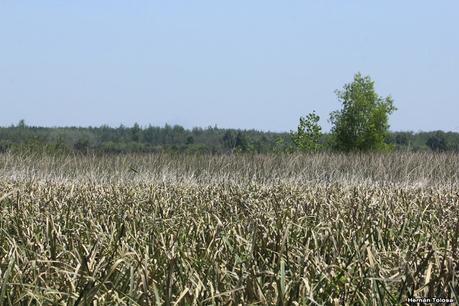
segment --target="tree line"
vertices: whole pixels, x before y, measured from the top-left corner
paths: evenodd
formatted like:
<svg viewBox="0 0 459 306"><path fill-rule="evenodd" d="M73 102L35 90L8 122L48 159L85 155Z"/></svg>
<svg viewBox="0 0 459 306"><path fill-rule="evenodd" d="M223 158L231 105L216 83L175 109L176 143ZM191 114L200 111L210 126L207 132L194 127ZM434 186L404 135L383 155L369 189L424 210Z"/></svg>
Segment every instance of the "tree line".
<svg viewBox="0 0 459 306"><path fill-rule="evenodd" d="M389 132L388 118L396 109L391 97L381 97L375 92L374 83L370 77L357 73L352 82L344 85L342 90L335 91L342 108L331 113L329 119L333 129L328 133L323 133L319 124L320 118L314 111L300 118L297 130L286 133L279 133L250 130L224 129L216 127L186 129L180 125L150 126L143 127L137 124L130 127L123 126L111 127L105 125L98 127L44 127L28 126L22 119L18 124L7 127L0 127L0 153L6 152L87 153L102 153L106 154L170 152L191 153L277 153L335 151L349 152L354 151L385 151L394 150L423 151L427 150L438 151L459 151L459 133L438 131L428 132Z"/></svg>
<svg viewBox="0 0 459 306"><path fill-rule="evenodd" d="M158 127L149 126L143 127L136 125L129 127L122 126L118 127L56 127L52 128L28 126L23 124L17 124L12 126L0 128L0 152L26 152L69 153L73 152L82 153L109 153L113 154L126 153L180 152L189 153L212 153L210 154L245 152L260 153L272 153L308 151L296 145L291 133L279 133L248 130L225 129L214 127L186 129L178 125ZM438 131L431 132L389 132L383 142L394 150L413 151L459 151L459 133ZM318 142L320 147L314 151L334 151L331 133L321 133Z"/></svg>
<svg viewBox="0 0 459 306"><path fill-rule="evenodd" d="M225 129L214 127L186 129L180 125L150 126L142 127L136 124L130 127L125 126L113 127L106 126L94 127L43 127L29 126L22 121L18 124L0 128L0 152L61 152L66 153L70 152L89 153L131 153L135 152L142 153L169 152L210 153L245 152L256 152L265 153L279 151L285 151L290 144L289 133L277 133L248 130Z"/></svg>

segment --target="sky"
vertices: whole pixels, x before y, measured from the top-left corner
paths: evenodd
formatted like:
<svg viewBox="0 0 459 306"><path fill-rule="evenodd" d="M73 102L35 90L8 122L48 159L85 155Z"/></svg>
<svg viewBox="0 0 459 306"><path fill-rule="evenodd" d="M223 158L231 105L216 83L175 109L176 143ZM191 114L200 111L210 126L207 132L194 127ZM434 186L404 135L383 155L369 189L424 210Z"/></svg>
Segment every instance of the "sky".
<svg viewBox="0 0 459 306"><path fill-rule="evenodd" d="M390 118L391 130L436 130L459 131L459 0L428 1L300 0L279 1L265 0L170 0L166 1L128 0L0 0L0 126L8 126L24 119L28 125L43 126L114 126L134 124L160 126L166 124L179 124L187 128L215 126L219 127L279 131L295 130L299 117L315 110L321 117L321 123L325 130L329 130L328 113L341 107L334 92L353 79L356 71L368 75L375 81L377 93L383 96L391 95L398 110Z"/></svg>

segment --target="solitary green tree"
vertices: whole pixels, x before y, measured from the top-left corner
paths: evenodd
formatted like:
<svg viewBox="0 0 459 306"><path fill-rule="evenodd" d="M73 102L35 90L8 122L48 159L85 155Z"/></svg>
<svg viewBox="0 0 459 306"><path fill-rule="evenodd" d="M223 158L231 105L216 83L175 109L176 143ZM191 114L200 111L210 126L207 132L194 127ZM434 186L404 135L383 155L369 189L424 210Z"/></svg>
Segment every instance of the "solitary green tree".
<svg viewBox="0 0 459 306"><path fill-rule="evenodd" d="M353 82L344 85L343 90L337 90L336 93L343 107L341 110L335 111L330 114L330 121L332 124L332 131L333 142L336 149L342 151L378 151L390 148L385 142L389 127L388 120L389 115L396 110L393 104L393 99L389 96L385 98L381 97L375 92L374 83L369 76L363 76L358 72L354 77Z"/></svg>
<svg viewBox="0 0 459 306"><path fill-rule="evenodd" d="M314 112L313 112L304 117L300 117L300 121L296 132L292 130L290 133L292 140L296 147L301 151L307 152L316 151L320 149L321 128L319 124L320 117Z"/></svg>

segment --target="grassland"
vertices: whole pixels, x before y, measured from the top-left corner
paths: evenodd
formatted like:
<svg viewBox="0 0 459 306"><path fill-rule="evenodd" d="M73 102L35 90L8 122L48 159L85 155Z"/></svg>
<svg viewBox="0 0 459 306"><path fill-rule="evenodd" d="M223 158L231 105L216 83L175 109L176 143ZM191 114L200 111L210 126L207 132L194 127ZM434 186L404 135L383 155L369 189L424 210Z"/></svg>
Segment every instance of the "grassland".
<svg viewBox="0 0 459 306"><path fill-rule="evenodd" d="M348 155L333 154L274 156L257 155L205 156L201 155L49 156L0 155L0 305L207 305L256 304L301 305L401 305L410 296L434 296L459 300L459 156L453 154L395 153L391 154Z"/></svg>

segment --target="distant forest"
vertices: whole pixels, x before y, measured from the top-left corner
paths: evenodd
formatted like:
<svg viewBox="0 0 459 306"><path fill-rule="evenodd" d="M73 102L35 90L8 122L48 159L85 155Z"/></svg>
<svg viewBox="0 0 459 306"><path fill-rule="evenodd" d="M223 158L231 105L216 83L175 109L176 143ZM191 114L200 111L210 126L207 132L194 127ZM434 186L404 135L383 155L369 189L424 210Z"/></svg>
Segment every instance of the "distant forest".
<svg viewBox="0 0 459 306"><path fill-rule="evenodd" d="M121 126L116 128L107 126L93 127L38 127L26 125L24 121L20 121L18 124L7 127L0 127L0 152L24 152L65 153L77 152L84 153L107 153L111 154L130 153L174 152L189 153L209 153L213 154L237 152L268 153L295 152L297 149L292 141L290 132L280 133L249 130L226 129L214 127L186 129L179 125L159 127L150 126L142 127L136 124L131 127ZM389 132L385 140L394 150L425 151L459 151L459 133L438 131L431 132ZM331 147L327 146L329 134L322 134L323 150L330 151Z"/></svg>

